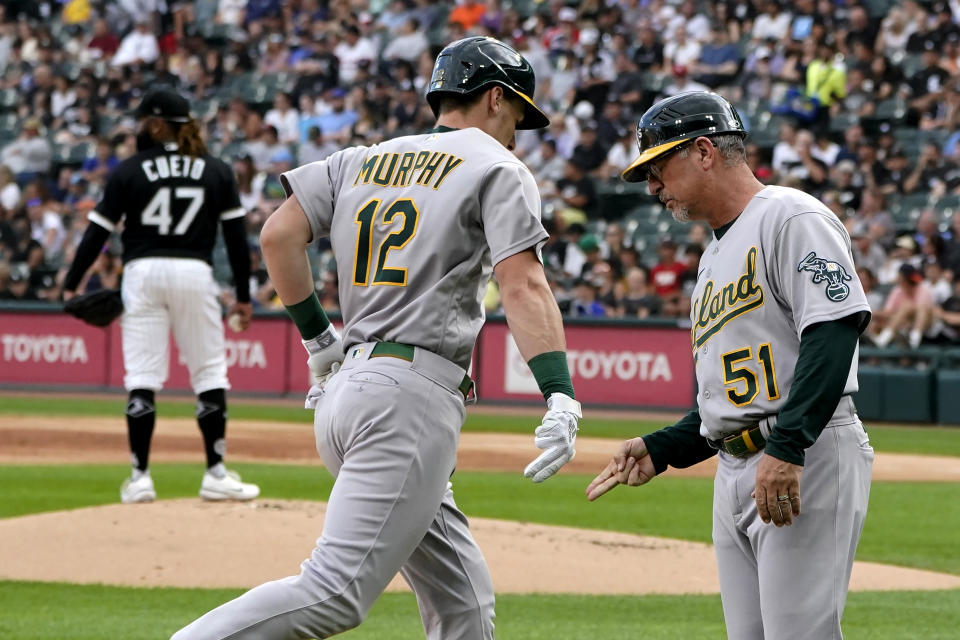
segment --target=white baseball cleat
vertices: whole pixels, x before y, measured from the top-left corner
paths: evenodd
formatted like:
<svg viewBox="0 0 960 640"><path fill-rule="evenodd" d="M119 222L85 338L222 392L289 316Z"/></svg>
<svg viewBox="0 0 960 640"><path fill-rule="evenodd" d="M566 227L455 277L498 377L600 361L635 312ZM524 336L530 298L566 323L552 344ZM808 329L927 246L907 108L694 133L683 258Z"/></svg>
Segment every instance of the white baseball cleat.
<svg viewBox="0 0 960 640"><path fill-rule="evenodd" d="M130 477L124 480L120 493L122 503L136 503L151 502L156 499L156 494L151 476L149 470L141 472L135 469Z"/></svg>
<svg viewBox="0 0 960 640"><path fill-rule="evenodd" d="M242 482L239 475L235 471L227 470L221 463L207 470L203 477L199 494L203 499L213 501L233 500L240 501L247 501L257 498L261 489L255 484Z"/></svg>

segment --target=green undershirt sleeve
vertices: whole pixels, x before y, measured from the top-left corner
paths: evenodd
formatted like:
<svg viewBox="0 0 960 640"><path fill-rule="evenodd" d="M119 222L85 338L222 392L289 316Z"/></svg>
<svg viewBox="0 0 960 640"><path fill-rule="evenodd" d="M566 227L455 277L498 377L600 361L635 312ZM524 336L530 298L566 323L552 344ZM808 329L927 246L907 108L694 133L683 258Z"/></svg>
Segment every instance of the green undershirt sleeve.
<svg viewBox="0 0 960 640"><path fill-rule="evenodd" d="M644 443L648 451L657 473L662 473L669 466L677 468L687 468L711 457L716 454L717 450L709 446L706 438L700 434L701 418L697 409L691 411L675 424L643 436Z"/></svg>
<svg viewBox="0 0 960 640"><path fill-rule="evenodd" d="M562 351L554 351L540 354L530 359L528 365L545 399L549 398L552 393L562 393L575 399L573 386L566 359L566 354Z"/></svg>
<svg viewBox="0 0 960 640"><path fill-rule="evenodd" d="M771 456L790 463L804 465L805 450L814 443L835 411L842 396L863 321L861 312L837 320L813 324L806 328L802 334L793 382L786 401L779 413L777 423L767 440L765 451Z"/></svg>
<svg viewBox="0 0 960 640"><path fill-rule="evenodd" d="M304 340L309 340L323 333L330 325L330 321L321 306L316 294L310 294L307 298L300 302L285 307L288 314L293 321Z"/></svg>

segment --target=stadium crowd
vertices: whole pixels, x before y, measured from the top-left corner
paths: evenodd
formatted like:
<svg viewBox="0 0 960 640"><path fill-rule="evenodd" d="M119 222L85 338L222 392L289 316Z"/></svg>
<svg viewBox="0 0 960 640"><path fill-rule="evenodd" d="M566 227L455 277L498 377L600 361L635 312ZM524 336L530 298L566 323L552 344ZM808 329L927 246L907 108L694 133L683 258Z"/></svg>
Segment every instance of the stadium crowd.
<svg viewBox="0 0 960 640"><path fill-rule="evenodd" d="M538 77L536 100L553 119L548 130L519 133L515 153L532 169L542 191L544 221L552 236L542 252L562 310L572 317L687 317L700 254L712 236L703 225L680 225L644 190L618 182L618 174L636 156L635 121L657 98L706 87L726 97L739 109L750 132L746 159L761 182L799 187L823 200L848 225L859 272L875 312L867 339L878 345L960 340L960 238L960 1L732 0L713 2L658 0L517 1L347 0L82 0L0 1L0 8L0 300L58 300L61 279L113 166L136 151L134 121L127 115L149 85L170 84L190 98L211 149L233 164L249 224L255 304L270 308L277 304L256 246L261 224L283 197L278 174L299 164L320 160L341 148L430 129L434 118L423 97L435 54L445 43L472 34L488 34L509 42L531 62ZM321 244L312 256L321 300L327 309L337 310L337 284L330 250ZM116 286L120 275L119 248L115 240L87 275L85 289ZM218 250L213 263L223 281L229 280L225 254ZM488 311L499 309L495 283L486 296Z"/></svg>

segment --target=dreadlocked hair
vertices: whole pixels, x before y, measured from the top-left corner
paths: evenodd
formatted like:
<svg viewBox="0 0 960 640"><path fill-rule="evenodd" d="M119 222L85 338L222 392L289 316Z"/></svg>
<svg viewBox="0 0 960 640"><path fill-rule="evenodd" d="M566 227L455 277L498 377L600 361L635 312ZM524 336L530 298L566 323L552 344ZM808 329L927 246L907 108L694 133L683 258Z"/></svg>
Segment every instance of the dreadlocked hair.
<svg viewBox="0 0 960 640"><path fill-rule="evenodd" d="M200 131L195 121L192 120L188 122L180 124L176 131L175 137L179 152L194 157L204 156L207 152L207 148L205 143L200 134Z"/></svg>

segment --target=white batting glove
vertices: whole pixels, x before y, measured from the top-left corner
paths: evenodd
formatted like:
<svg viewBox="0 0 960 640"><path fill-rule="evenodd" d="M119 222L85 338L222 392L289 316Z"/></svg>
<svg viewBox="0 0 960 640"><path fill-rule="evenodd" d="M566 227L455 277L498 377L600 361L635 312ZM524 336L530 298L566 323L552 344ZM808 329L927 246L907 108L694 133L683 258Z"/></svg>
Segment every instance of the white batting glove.
<svg viewBox="0 0 960 640"><path fill-rule="evenodd" d="M546 450L525 468L524 476L531 479L536 483L542 482L554 474L575 456L575 441L578 428L578 421L582 416L580 403L566 395L561 393L552 393L547 401L548 410L543 419L542 424L535 429L535 443L538 448Z"/></svg>
<svg viewBox="0 0 960 640"><path fill-rule="evenodd" d="M343 344L340 335L331 324L323 333L309 340L303 340L302 343L308 354L308 366L313 384L322 389L339 368L344 356Z"/></svg>

